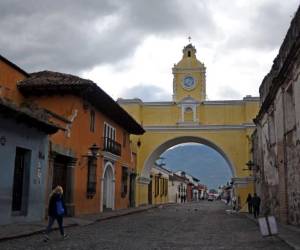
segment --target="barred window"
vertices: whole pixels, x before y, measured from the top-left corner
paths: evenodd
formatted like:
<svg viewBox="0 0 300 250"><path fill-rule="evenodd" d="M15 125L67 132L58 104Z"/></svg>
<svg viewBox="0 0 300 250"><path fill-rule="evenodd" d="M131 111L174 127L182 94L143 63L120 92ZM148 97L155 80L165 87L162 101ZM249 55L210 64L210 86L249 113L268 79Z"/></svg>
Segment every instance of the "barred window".
<svg viewBox="0 0 300 250"><path fill-rule="evenodd" d="M122 167L122 173L121 188L121 196L122 198L126 197L128 188L128 168L126 167Z"/></svg>
<svg viewBox="0 0 300 250"><path fill-rule="evenodd" d="M92 157L89 157L88 160L88 165L87 188L87 195L89 196L93 196L96 192L96 174L97 160Z"/></svg>
<svg viewBox="0 0 300 250"><path fill-rule="evenodd" d="M165 185L165 181L164 180L166 179L161 178L160 181L160 196L163 196L164 194Z"/></svg>
<svg viewBox="0 0 300 250"><path fill-rule="evenodd" d="M164 195L167 196L168 194L168 179L164 179L165 184L164 187Z"/></svg>
<svg viewBox="0 0 300 250"><path fill-rule="evenodd" d="M90 132L95 132L95 112L96 111L92 110L90 112Z"/></svg>

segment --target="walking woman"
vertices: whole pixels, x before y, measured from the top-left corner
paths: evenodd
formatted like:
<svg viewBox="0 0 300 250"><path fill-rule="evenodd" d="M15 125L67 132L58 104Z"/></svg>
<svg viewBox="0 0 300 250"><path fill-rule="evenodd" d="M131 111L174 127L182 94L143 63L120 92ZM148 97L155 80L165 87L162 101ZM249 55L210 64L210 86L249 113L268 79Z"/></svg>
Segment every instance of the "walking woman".
<svg viewBox="0 0 300 250"><path fill-rule="evenodd" d="M46 227L45 237L44 241L46 242L50 239L49 236L52 226L55 221L56 220L59 226L60 233L61 235L64 239L68 237L64 232L63 223L63 217L66 213L66 209L65 204L63 198L63 188L60 186L56 186L56 187L51 193L49 197L48 214L49 218L48 223L47 229Z"/></svg>

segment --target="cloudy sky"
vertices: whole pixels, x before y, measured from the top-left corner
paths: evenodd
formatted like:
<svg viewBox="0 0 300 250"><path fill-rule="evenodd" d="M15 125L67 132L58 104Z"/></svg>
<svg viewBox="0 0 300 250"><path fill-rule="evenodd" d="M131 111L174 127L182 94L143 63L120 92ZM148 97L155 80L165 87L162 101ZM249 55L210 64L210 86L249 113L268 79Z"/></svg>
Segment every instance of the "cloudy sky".
<svg viewBox="0 0 300 250"><path fill-rule="evenodd" d="M224 99L238 99L248 94L258 95L258 88L264 76L269 70L287 31L291 20L298 7L299 0L187 0L183 1L177 0L47 0L40 1L29 0L0 0L0 54L12 61L28 72L32 72L46 69L74 74L91 79L115 99L119 97L128 98L138 97L145 101L171 100L172 90L172 66L181 59L183 47L188 44L187 36L192 36L192 44L196 46L198 59L203 62L207 68L207 92L209 100Z"/></svg>

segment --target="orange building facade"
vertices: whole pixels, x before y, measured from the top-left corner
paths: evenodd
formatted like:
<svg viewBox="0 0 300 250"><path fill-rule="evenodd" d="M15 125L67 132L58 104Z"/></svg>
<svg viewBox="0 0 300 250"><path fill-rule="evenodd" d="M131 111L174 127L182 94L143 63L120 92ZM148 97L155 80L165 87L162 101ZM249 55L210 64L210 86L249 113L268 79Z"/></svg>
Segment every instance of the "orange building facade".
<svg viewBox="0 0 300 250"><path fill-rule="evenodd" d="M0 55L0 73L1 71L0 78L0 97L6 98L16 103L20 103L23 101L23 97L19 91L18 92L16 83L24 79L29 76L28 73L27 73L16 65L12 63L8 60Z"/></svg>
<svg viewBox="0 0 300 250"><path fill-rule="evenodd" d="M132 153L129 137L130 134L141 134L145 131L110 97L93 82L75 76L53 72L45 71L43 72L35 73L18 84L18 88L31 104L46 108L53 121L61 127L60 131L50 137L50 150L47 187L49 192L57 185L62 185L65 191L65 199L69 215L76 215L102 212L100 211L127 208L135 205L135 157Z"/></svg>

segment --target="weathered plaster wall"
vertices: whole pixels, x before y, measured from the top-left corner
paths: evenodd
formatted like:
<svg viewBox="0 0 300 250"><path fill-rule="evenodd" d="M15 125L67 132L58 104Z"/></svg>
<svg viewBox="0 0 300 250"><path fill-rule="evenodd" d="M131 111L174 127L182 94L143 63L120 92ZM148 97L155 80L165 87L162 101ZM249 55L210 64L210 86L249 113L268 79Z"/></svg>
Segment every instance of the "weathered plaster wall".
<svg viewBox="0 0 300 250"><path fill-rule="evenodd" d="M47 135L37 130L22 124L18 124L12 120L0 117L0 137L5 137L7 142L3 145L0 145L0 160L1 158L0 167L0 224L6 224L16 222L41 221L44 215L45 187L46 174L47 166L48 142ZM20 147L31 150L31 155L29 179L28 207L26 216L13 216L11 211L12 205L12 200L15 157L16 147ZM40 167L40 179L38 172Z"/></svg>

